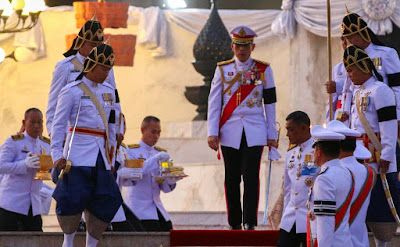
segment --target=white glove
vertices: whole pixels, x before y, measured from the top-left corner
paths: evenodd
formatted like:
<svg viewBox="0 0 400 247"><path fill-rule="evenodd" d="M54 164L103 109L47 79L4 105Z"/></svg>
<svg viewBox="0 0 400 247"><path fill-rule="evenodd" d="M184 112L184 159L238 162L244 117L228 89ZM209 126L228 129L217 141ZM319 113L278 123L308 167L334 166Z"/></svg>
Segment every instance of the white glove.
<svg viewBox="0 0 400 247"><path fill-rule="evenodd" d="M142 177L143 172L141 168L132 168L122 167L124 168L120 168L117 172L118 176L123 179L133 179L138 180L136 179L141 179Z"/></svg>
<svg viewBox="0 0 400 247"><path fill-rule="evenodd" d="M274 161L278 160L282 157L281 156L279 152L276 148L272 147L271 148L270 152L269 150L268 158L269 160Z"/></svg>
<svg viewBox="0 0 400 247"><path fill-rule="evenodd" d="M170 160L170 158L169 154L163 151L161 152L160 152L153 157L159 161L166 161Z"/></svg>
<svg viewBox="0 0 400 247"><path fill-rule="evenodd" d="M36 169L41 167L38 164L40 163L39 158L37 155L30 155L33 153L31 152L30 151L27 155L27 156L25 160L25 164L27 168L31 168Z"/></svg>

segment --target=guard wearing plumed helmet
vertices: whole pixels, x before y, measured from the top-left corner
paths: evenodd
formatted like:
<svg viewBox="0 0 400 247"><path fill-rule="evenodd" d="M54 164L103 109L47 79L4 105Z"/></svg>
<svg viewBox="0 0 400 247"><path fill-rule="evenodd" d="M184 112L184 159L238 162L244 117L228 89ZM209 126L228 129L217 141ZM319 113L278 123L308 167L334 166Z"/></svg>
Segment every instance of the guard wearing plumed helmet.
<svg viewBox="0 0 400 247"><path fill-rule="evenodd" d="M64 247L73 246L73 241L83 210L85 214L87 228L87 247L96 246L98 240L112 219L122 203L122 198L118 187L110 171L115 161L116 135L117 131L116 116L116 97L114 88L105 81L114 63L115 58L112 47L106 43L93 48L84 64L84 69L75 82L70 83L61 90L57 104L52 130L52 137L51 154L56 166L63 171L58 182L53 196L57 203L56 209L57 217L64 234ZM64 136L67 126L69 130L63 149Z"/></svg>
<svg viewBox="0 0 400 247"><path fill-rule="evenodd" d="M394 93L387 85L381 82L382 78L367 53L361 49L355 46L349 46L345 51L343 59L345 67L354 86L353 98L350 117L351 121L351 128L361 132L362 136L357 141L371 151L372 158L365 160L367 165L372 167L379 176L371 194L371 198L366 220L368 225L374 233L376 244L378 246L386 246L395 234L397 227L399 204L399 194L396 187L397 180L396 155L397 135L398 137L397 124L396 101ZM391 192L391 198L386 199L387 192Z"/></svg>

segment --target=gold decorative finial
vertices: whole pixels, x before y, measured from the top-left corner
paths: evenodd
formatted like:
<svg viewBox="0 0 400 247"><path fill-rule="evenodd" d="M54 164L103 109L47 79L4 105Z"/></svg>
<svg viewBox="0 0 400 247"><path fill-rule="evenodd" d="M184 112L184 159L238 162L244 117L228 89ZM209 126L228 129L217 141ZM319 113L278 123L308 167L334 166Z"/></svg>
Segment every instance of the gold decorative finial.
<svg viewBox="0 0 400 247"><path fill-rule="evenodd" d="M96 11L95 12L91 20L91 21L96 22L98 22Z"/></svg>
<svg viewBox="0 0 400 247"><path fill-rule="evenodd" d="M108 37L106 41L103 43L110 46L110 37Z"/></svg>
<svg viewBox="0 0 400 247"><path fill-rule="evenodd" d="M349 15L351 13L348 9L347 4L345 4L346 11L346 15Z"/></svg>

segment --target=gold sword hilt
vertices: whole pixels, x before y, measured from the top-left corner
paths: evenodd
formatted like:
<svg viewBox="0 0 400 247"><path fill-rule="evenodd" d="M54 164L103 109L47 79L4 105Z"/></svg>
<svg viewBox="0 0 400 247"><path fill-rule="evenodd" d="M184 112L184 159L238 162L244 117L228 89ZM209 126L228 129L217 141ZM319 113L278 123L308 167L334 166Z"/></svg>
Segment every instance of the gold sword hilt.
<svg viewBox="0 0 400 247"><path fill-rule="evenodd" d="M63 179L64 175L68 173L70 171L72 164L73 163L69 160L66 160L66 165L64 169L62 169L58 177L58 179Z"/></svg>

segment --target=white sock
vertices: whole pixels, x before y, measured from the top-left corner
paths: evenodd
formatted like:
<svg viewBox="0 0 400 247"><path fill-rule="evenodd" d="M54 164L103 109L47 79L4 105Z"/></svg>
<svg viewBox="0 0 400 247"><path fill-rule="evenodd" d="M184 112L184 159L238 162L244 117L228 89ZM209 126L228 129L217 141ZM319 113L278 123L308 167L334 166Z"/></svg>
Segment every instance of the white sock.
<svg viewBox="0 0 400 247"><path fill-rule="evenodd" d="M64 239L62 247L73 247L74 235L75 237L76 232L76 230L74 233L70 234L65 234L64 232Z"/></svg>
<svg viewBox="0 0 400 247"><path fill-rule="evenodd" d="M388 243L389 242L381 241L383 240L379 240L375 238L374 237L375 241L376 247L386 247Z"/></svg>
<svg viewBox="0 0 400 247"><path fill-rule="evenodd" d="M93 237L87 232L86 233L86 247L96 247L98 242L98 240Z"/></svg>

